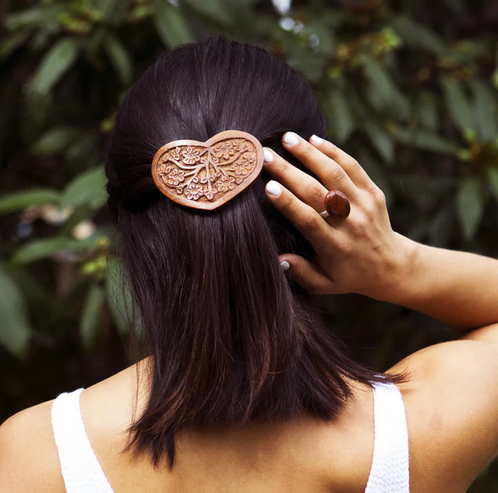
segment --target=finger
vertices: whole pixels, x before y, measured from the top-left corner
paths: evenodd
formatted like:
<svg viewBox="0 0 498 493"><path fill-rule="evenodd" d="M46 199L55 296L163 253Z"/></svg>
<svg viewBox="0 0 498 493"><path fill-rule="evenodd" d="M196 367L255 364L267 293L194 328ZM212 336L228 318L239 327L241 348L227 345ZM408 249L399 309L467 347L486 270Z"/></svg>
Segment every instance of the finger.
<svg viewBox="0 0 498 493"><path fill-rule="evenodd" d="M276 208L288 219L289 219L303 235L312 245L316 252L321 251L326 247L329 247L332 240L330 232L334 230L334 226L329 224L310 206L301 201L287 189L275 181L271 180L266 184L266 192L268 197Z"/></svg>
<svg viewBox="0 0 498 493"><path fill-rule="evenodd" d="M264 166L267 171L300 199L317 211L320 212L325 209L324 199L328 191L320 182L308 174L294 166L270 149L265 147L264 152L265 157Z"/></svg>
<svg viewBox="0 0 498 493"><path fill-rule="evenodd" d="M311 144L327 156L339 164L345 171L357 187L361 188L365 190L370 190L375 184L366 172L357 161L352 157L329 141L320 138L313 134L310 139Z"/></svg>
<svg viewBox="0 0 498 493"><path fill-rule="evenodd" d="M316 294L329 294L333 293L333 282L316 267L312 263L297 255L293 254L286 254L279 256L280 262L287 261L290 267L285 271L288 278L304 287L309 293Z"/></svg>
<svg viewBox="0 0 498 493"><path fill-rule="evenodd" d="M337 189L343 192L349 199L357 197L358 193L358 189L346 172L339 164L293 132L286 132L282 140L284 147L308 168L317 175L328 190Z"/></svg>

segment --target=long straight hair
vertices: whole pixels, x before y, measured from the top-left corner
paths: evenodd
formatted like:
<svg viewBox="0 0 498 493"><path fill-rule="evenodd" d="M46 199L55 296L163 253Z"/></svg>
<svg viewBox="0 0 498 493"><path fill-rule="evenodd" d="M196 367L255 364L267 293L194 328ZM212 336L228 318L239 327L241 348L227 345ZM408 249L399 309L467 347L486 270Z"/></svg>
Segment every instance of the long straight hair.
<svg viewBox="0 0 498 493"><path fill-rule="evenodd" d="M133 449L134 454L149 453L156 468L165 454L171 470L175 461L175 436L184 428L248 423L253 417L273 421L286 421L307 413L325 420L333 420L353 395L348 379L370 385L375 381L399 383L406 380L405 374L387 375L357 363L314 308L311 297L297 285L289 282L279 266L278 254L295 253L311 259L315 253L305 237L273 207L265 194L265 185L270 178L264 171L250 187L220 209L208 213L178 205L159 192L151 177L151 162L158 148L176 139L206 140L219 132L232 129L248 132L296 166L312 174L281 146L281 135L290 129L307 140L313 133L327 139L325 119L311 88L297 72L268 50L219 35L173 48L156 61L127 92L120 106L110 140L106 165L108 204L116 229L115 249L139 316L140 335L132 329L132 338L145 356L151 356L150 391L145 409L128 429L129 442L123 451Z"/></svg>

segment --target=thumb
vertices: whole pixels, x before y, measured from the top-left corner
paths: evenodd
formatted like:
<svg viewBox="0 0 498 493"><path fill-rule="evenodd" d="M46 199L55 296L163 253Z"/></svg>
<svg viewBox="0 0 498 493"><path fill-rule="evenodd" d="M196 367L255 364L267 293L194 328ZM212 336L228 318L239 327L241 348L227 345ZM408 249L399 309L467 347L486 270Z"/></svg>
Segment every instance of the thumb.
<svg viewBox="0 0 498 493"><path fill-rule="evenodd" d="M287 261L290 267L285 272L288 278L304 287L309 293L316 294L332 294L334 286L332 281L317 267L302 257L294 254L284 254L279 256L280 263Z"/></svg>

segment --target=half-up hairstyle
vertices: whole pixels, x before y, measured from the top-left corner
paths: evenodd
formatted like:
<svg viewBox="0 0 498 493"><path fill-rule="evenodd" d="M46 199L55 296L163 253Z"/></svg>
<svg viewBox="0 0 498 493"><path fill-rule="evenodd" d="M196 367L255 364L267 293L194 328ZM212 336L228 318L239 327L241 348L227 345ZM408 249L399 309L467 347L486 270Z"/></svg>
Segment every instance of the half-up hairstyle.
<svg viewBox="0 0 498 493"><path fill-rule="evenodd" d="M157 60L126 93L118 112L109 145L106 165L108 204L116 229L115 249L139 317L140 334L131 336L143 356L151 356L148 400L142 415L128 428L130 440L125 450L150 454L156 467L165 455L172 470L175 459L175 437L185 426L200 427L247 423L254 418L276 421L290 420L306 413L327 420L335 418L353 394L347 379L370 385L372 381L404 382L405 374L385 375L354 361L343 344L325 324L305 290L288 281L279 264L278 254L295 253L310 260L315 254L310 244L271 204L265 194L265 185L270 178L264 170L255 182L226 205L212 212L186 208L165 197L156 187L151 176L151 164L157 149L176 139L206 140L225 129L247 131L294 165L312 174L281 146L281 136L290 129L307 140L313 133L327 139L325 120L312 89L296 71L266 49L216 36L176 47Z"/></svg>

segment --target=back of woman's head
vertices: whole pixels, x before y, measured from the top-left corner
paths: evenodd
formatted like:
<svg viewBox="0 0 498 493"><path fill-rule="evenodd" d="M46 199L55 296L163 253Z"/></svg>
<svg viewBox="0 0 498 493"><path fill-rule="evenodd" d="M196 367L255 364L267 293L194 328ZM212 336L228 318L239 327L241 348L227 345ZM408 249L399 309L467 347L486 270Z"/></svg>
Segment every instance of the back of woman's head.
<svg viewBox="0 0 498 493"><path fill-rule="evenodd" d="M156 466L165 453L172 468L175 455L175 436L183 427L247 423L251 418L286 420L307 413L327 420L336 416L352 393L345 377L365 383L385 379L349 358L344 347L323 324L300 287L289 283L281 269L277 255L292 252L311 258L314 251L301 234L271 205L263 190L269 177L264 171L254 183L221 208L209 213L184 207L163 196L152 181L151 164L156 151L166 143L180 139L203 141L226 129L247 131L302 170L303 166L281 146L281 135L290 129L307 139L314 133L326 138L325 120L312 90L296 71L265 49L216 36L196 43L179 46L164 55L131 87L120 106L111 138L106 167L109 209L117 227L117 249L139 316L145 352L152 357L150 392L145 411L130 428L131 441L126 449L150 453Z"/></svg>

